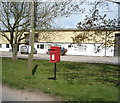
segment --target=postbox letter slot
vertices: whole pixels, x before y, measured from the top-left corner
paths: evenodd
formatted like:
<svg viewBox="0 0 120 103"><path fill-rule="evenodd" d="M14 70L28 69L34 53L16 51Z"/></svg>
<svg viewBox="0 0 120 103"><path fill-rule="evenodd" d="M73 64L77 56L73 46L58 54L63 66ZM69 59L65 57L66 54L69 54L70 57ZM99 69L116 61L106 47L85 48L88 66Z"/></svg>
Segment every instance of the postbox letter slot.
<svg viewBox="0 0 120 103"><path fill-rule="evenodd" d="M48 49L51 51L55 51L55 49Z"/></svg>

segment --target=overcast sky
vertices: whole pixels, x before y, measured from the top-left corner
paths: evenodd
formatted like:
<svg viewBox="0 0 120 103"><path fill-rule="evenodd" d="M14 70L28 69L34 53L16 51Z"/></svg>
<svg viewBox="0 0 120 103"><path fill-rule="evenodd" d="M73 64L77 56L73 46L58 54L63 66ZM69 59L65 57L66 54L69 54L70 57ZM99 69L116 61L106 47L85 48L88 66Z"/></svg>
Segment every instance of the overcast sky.
<svg viewBox="0 0 120 103"><path fill-rule="evenodd" d="M89 11L85 11L86 12L82 14L82 13L72 15L69 17L60 17L55 19L54 22L55 24L53 25L57 28L78 28L76 26L78 22L83 21L85 16L85 15L89 15ZM109 5L109 10L105 8L99 8L101 14L107 14L107 18L114 19L114 18L118 18L118 4L108 2L110 3L108 3ZM85 7L87 10L89 10L88 9L92 7L93 6L87 6L89 5L85 4L81 6Z"/></svg>

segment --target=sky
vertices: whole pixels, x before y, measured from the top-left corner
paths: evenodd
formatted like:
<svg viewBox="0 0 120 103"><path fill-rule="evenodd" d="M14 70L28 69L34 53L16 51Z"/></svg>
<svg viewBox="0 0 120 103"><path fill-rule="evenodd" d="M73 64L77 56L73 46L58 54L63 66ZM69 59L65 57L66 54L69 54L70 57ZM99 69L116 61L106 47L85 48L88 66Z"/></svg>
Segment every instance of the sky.
<svg viewBox="0 0 120 103"><path fill-rule="evenodd" d="M72 14L71 16L67 17L63 16L65 17L59 17L55 19L54 18L53 24L54 22L53 26L56 28L77 28L76 24L77 26L77 22L78 23L81 21L83 21L85 17L85 15L89 15L90 12L89 11L90 7L91 8L93 7L89 5L88 7L88 4L83 4L82 7L84 7L88 10L85 11L85 13ZM106 13L107 14L107 18L113 18L111 19L118 18L118 4L113 3L109 2L108 1L109 6L109 10L105 8L99 8L101 14L105 14ZM87 0L90 1L94 1L92 2L97 1L101 1L99 0ZM51 1L52 3L52 0L44 0L42 1L48 2L46 1ZM67 1L65 0L57 0L57 2L62 1ZM76 2L80 0L72 0ZM115 1L119 1L120 3L120 0L113 0ZM15 0L10 0L13 1ZM18 0L21 1L23 0ZM53 0L54 1L56 0Z"/></svg>
<svg viewBox="0 0 120 103"><path fill-rule="evenodd" d="M76 26L78 22L83 21L85 16L85 15L89 15L89 11L85 11L85 13L81 14L83 13L75 14L70 15L72 16L66 17L60 17L55 19L54 22L55 24L53 25L57 28L77 28L77 26ZM118 18L118 4L108 2L109 6L109 10L105 8L99 8L101 14L107 14L107 17L105 18L112 18L110 19ZM91 8L93 6L87 6L89 5L85 4L82 6L85 7L87 9Z"/></svg>

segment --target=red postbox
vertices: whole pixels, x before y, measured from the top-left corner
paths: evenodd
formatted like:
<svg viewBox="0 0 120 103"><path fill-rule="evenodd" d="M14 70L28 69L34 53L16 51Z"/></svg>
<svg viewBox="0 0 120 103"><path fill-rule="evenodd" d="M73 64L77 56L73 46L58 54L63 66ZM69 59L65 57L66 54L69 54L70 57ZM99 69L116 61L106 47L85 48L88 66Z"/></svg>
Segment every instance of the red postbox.
<svg viewBox="0 0 120 103"><path fill-rule="evenodd" d="M51 63L55 63L60 62L60 47L52 46L50 49L50 61Z"/></svg>

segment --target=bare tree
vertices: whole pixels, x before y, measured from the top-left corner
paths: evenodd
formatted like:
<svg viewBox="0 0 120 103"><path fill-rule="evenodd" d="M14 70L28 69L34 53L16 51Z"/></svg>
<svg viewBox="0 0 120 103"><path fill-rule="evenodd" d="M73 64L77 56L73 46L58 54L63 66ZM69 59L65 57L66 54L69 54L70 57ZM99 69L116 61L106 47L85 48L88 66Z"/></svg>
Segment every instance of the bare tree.
<svg viewBox="0 0 120 103"><path fill-rule="evenodd" d="M91 39L94 40L95 43L102 43L102 45L101 45L105 50L105 57L106 55L106 48L109 47L113 46L114 44L114 38L113 33L116 28L117 30L117 19L109 19L105 18L107 17L107 14L105 14L101 15L99 11L98 6L101 2L96 2L95 6L89 11L91 11L91 15L86 15L86 16L83 22L79 22L77 25L78 28L81 28L85 30L93 30L94 32L95 33L91 35L87 35L89 34L89 32L85 34L88 34L86 35L87 37L83 39L93 38ZM98 37L101 37L99 40Z"/></svg>
<svg viewBox="0 0 120 103"><path fill-rule="evenodd" d="M29 18L30 14L29 3L21 2L1 2L1 10L0 12L1 16L0 21L2 25L2 29L4 30L8 30L10 33L9 35L2 31L1 35L6 38L11 45L13 53L13 59L15 59L16 61L17 57L17 49L19 45L20 41L24 39L23 34L24 30L26 30L30 24L29 23ZM20 32L18 31L21 30Z"/></svg>
<svg viewBox="0 0 120 103"><path fill-rule="evenodd" d="M1 31L3 32L0 34L7 39L10 44L12 48L13 54L13 59L16 60L17 58L17 46L18 48L20 41L26 38L23 35L23 34L25 30L29 30L30 26L30 2L25 2L25 0L22 1L24 2L4 2L4 1L0 3L1 7L0 15L1 14L0 22L2 25ZM84 10L85 9L81 9L80 6L83 2L84 1L78 2L80 3L75 4L71 2L72 0L68 2L37 2L36 5L35 19L36 25L35 24L36 29L45 28L51 28L51 22L56 18L60 16L68 16L72 14L72 13L79 12L83 12ZM4 32L2 31L4 30L6 30L10 32L9 36Z"/></svg>

